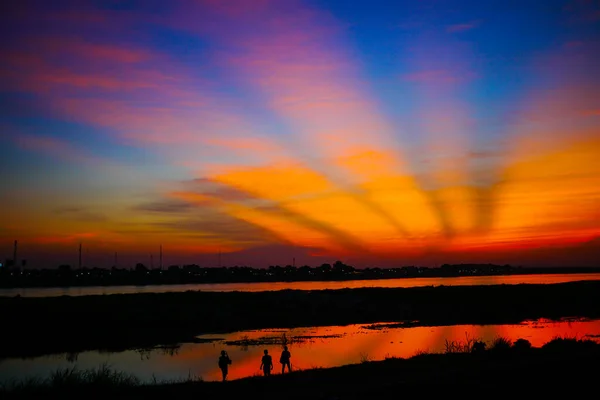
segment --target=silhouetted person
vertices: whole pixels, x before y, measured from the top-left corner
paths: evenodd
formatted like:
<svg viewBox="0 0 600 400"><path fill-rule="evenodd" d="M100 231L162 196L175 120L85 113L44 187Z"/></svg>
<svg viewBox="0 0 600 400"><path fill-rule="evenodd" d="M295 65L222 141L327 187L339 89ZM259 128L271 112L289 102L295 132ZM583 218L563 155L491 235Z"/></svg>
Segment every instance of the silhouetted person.
<svg viewBox="0 0 600 400"><path fill-rule="evenodd" d="M265 349L260 368L262 369L265 376L269 376L273 367L272 357L268 354L268 350Z"/></svg>
<svg viewBox="0 0 600 400"><path fill-rule="evenodd" d="M226 351L222 350L221 352L221 356L219 358L218 365L222 372L222 380L225 381L227 377L228 371L228 367L232 362L228 355Z"/></svg>
<svg viewBox="0 0 600 400"><path fill-rule="evenodd" d="M291 364L290 362L291 354L288 350L288 346L284 346L284 349L281 354L280 358L280 362L282 365L282 374L284 373L286 365L288 368L288 372L291 372Z"/></svg>

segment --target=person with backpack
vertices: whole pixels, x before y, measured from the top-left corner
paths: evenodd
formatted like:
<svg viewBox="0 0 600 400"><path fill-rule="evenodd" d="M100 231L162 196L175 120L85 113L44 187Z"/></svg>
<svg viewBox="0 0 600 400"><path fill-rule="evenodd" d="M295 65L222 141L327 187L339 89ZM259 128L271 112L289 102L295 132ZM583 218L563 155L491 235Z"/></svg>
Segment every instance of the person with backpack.
<svg viewBox="0 0 600 400"><path fill-rule="evenodd" d="M288 350L288 346L284 346L284 349L281 354L280 358L280 362L282 365L282 374L284 373L285 369L286 365L288 369L288 372L291 372L291 361L290 363L291 354Z"/></svg>
<svg viewBox="0 0 600 400"><path fill-rule="evenodd" d="M221 355L219 358L218 365L221 370L222 374L222 380L225 381L227 377L228 373L228 368L232 363L232 361L225 350L221 350Z"/></svg>

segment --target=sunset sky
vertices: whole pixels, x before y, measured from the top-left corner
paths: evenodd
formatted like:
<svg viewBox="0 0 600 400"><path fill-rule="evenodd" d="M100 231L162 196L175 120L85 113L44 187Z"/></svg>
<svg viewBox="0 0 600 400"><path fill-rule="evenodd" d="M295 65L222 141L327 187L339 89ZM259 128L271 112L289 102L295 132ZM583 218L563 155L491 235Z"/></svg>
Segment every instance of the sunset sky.
<svg viewBox="0 0 600 400"><path fill-rule="evenodd" d="M0 7L2 32L0 74L0 205L0 259L11 258L14 239L19 241L19 258L26 258L30 267L53 267L61 263L77 264L77 248L82 242L85 266L111 267L117 251L120 266L156 262L162 244L165 264L193 263L216 267L220 251L222 264L261 267L276 264L314 265L340 260L358 267L422 265L462 262L508 263L520 265L600 265L600 2L580 0L462 1L225 0L53 1L10 1Z"/></svg>

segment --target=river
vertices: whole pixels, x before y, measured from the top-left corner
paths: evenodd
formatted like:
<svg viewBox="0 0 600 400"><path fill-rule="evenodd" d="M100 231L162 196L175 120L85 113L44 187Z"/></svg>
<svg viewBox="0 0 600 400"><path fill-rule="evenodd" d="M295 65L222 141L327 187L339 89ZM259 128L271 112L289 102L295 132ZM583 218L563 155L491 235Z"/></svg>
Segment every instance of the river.
<svg viewBox="0 0 600 400"><path fill-rule="evenodd" d="M395 288L404 288L426 286L456 286L510 284L549 284L588 280L600 280L600 273L582 273L578 274L540 274L518 275L483 276L440 277L363 280L333 281L272 282L246 283L192 284L173 285L113 286L58 287L42 288L18 288L0 289L0 296L45 297L99 295L145 293L156 293L194 291L212 291L223 292L240 291L249 292L274 291L290 289L301 290L315 290L372 287Z"/></svg>
<svg viewBox="0 0 600 400"><path fill-rule="evenodd" d="M514 341L519 338L527 339L535 347L539 347L556 337L565 337L596 340L600 337L600 320L565 319L557 322L542 320L529 321L513 325L461 325L430 327L392 327L382 324L314 327L288 329L243 331L228 334L198 336L204 343L187 343L168 348L140 349L111 353L91 351L68 355L64 354L24 359L17 358L0 360L0 383L32 377L44 378L60 368L93 369L105 364L116 370L135 375L143 381L185 379L190 376L210 381L221 379L217 361L220 350L226 350L233 361L230 368L229 379L236 379L260 374L259 366L263 350L267 349L273 356L275 367L274 373L280 373L279 355L282 349L282 340L285 335L292 358L292 368L296 370L346 365L368 360L381 360L387 357L410 357L421 352L444 352L447 344L464 342L474 339L482 340L489 345L499 336Z"/></svg>

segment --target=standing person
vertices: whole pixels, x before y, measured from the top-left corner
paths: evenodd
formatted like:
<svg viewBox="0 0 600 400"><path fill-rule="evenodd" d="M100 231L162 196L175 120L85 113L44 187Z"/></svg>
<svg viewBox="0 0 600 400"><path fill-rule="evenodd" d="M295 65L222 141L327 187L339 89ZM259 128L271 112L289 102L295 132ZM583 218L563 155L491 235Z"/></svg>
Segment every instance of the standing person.
<svg viewBox="0 0 600 400"><path fill-rule="evenodd" d="M291 372L291 364L290 362L291 354L288 350L288 346L284 346L284 349L281 354L280 358L280 362L282 365L282 374L284 373L286 365L288 368L288 372Z"/></svg>
<svg viewBox="0 0 600 400"><path fill-rule="evenodd" d="M263 355L260 368L263 370L264 376L269 376L273 367L272 357L268 354L268 350L264 349L264 355Z"/></svg>
<svg viewBox="0 0 600 400"><path fill-rule="evenodd" d="M232 362L227 353L225 350L221 350L221 355L219 358L218 365L222 372L222 380L225 381L227 377L228 371L228 367Z"/></svg>

